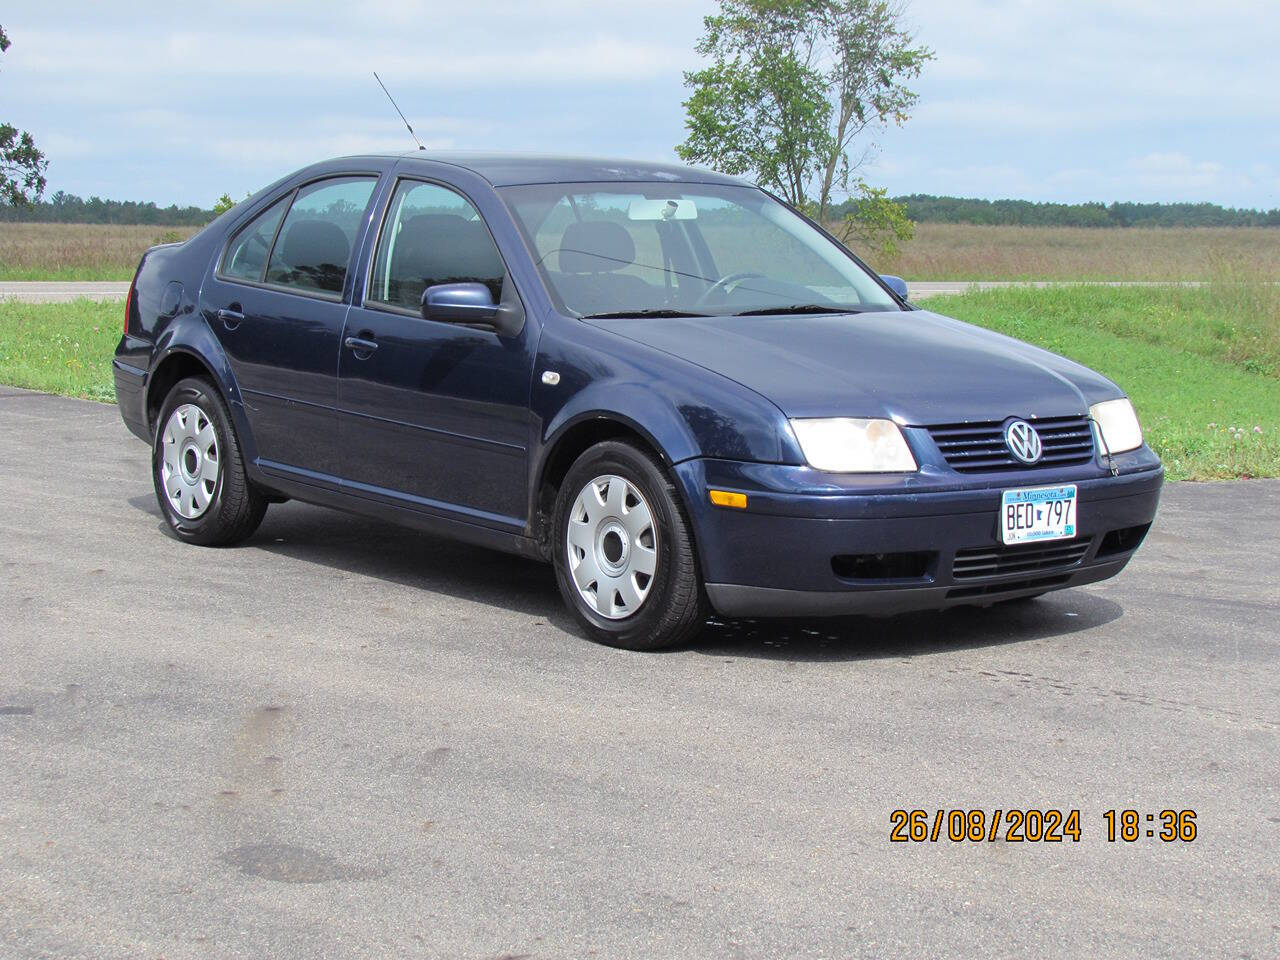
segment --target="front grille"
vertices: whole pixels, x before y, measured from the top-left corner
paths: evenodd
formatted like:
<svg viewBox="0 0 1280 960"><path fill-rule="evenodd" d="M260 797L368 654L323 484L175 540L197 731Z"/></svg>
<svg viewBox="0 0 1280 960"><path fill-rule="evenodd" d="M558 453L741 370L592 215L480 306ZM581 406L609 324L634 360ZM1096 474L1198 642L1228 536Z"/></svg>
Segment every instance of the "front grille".
<svg viewBox="0 0 1280 960"><path fill-rule="evenodd" d="M953 578L958 581L996 576L1025 575L1073 566L1079 563L1088 551L1091 537L1042 545L1034 544L969 548L957 551L952 568Z"/></svg>
<svg viewBox="0 0 1280 960"><path fill-rule="evenodd" d="M959 472L968 473L1065 466L1086 463L1093 458L1093 439L1089 420L1085 417L1059 417L1028 420L1041 437L1043 451L1041 459L1031 466L1014 459L1005 443L1003 421L937 425L927 429L949 465Z"/></svg>

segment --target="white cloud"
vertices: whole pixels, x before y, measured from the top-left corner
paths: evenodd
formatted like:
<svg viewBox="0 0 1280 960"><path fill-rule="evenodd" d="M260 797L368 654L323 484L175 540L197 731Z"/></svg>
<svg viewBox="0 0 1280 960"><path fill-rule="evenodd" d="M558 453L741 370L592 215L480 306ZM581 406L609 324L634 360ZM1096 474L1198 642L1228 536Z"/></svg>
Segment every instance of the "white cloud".
<svg viewBox="0 0 1280 960"><path fill-rule="evenodd" d="M1150 190L1168 191L1186 196L1203 196L1222 191L1226 188L1247 187L1253 182L1247 173L1228 171L1223 163L1215 161L1194 160L1183 153L1152 153L1131 159L1127 166L1135 175L1137 183Z"/></svg>
<svg viewBox="0 0 1280 960"><path fill-rule="evenodd" d="M333 84L372 77L372 70L404 80L450 86L506 86L519 77L522 83L542 86L563 81L644 80L694 58L687 52L646 38L636 40L605 35L548 40L522 49L473 49L448 46L425 55L409 50L379 50L375 43L334 36L297 36L283 46L277 36L230 33L169 33L140 49L138 36L122 32L107 36L60 31L32 31L24 40L33 48L16 67L31 76L67 77L69 63L83 77L99 76L135 87L178 80L235 77L324 79ZM137 70L121 70L122 50L146 58Z"/></svg>
<svg viewBox="0 0 1280 960"><path fill-rule="evenodd" d="M6 5L3 22L14 43L0 71L4 118L32 131L51 157L50 187L83 194L188 202L259 186L294 165L346 152L403 148L411 142L370 76L377 68L423 139L435 146L668 157L684 135L681 72L697 63L692 47L715 0L657 0L625 5L586 0L543 0L537 4L479 0L447 5L394 0L350 4L318 0L227 0L208 21L194 20L187 5L145 0L123 7L73 0L57 4L20 0ZM906 18L937 55L917 84L922 99L909 124L876 137L880 147L863 172L895 193L920 192L1050 199L1207 199L1239 205L1280 205L1280 58L1274 54L1280 11L1274 0L1221 0L1213 5L1173 0L910 0Z"/></svg>

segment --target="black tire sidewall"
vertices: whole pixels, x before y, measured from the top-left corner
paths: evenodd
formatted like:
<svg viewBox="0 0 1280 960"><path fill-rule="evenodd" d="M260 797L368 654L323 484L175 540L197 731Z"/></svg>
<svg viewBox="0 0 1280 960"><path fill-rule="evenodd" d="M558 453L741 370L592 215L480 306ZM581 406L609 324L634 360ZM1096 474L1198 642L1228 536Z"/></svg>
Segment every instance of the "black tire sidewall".
<svg viewBox="0 0 1280 960"><path fill-rule="evenodd" d="M156 497L168 525L175 535L184 541L199 543L215 539L223 526L223 503L232 446L227 435L232 428L226 417L225 409L207 383L201 379L189 378L179 382L169 393L157 418L152 455L152 474ZM208 418L214 428L219 453L220 469L214 492L208 507L197 519L186 519L174 511L164 492L162 473L162 433L175 408L188 403L198 406Z"/></svg>
<svg viewBox="0 0 1280 960"><path fill-rule="evenodd" d="M569 470L560 486L554 516L552 541L553 563L560 592L592 638L610 645L642 650L661 644L652 642L663 621L673 587L679 576L696 576L696 570L680 570L675 560L673 511L681 507L673 500L667 479L652 460L628 444L620 442L607 442L585 452ZM588 606L579 593L568 564L567 547L567 527L572 506L582 488L591 480L604 475L620 476L637 486L648 504L657 527L658 553L657 572L652 586L639 612L625 619L613 620L604 617Z"/></svg>

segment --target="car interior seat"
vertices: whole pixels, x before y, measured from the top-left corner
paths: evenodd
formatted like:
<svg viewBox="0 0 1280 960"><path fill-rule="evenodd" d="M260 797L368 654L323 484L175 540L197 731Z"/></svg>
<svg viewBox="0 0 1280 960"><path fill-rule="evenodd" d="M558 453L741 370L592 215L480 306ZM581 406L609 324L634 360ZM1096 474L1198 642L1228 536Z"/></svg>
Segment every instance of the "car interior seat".
<svg viewBox="0 0 1280 960"><path fill-rule="evenodd" d="M267 278L268 282L288 284L335 293L341 293L350 256L350 244L343 230L332 222L316 219L304 219L289 225L280 243L279 252L272 257L273 263Z"/></svg>
<svg viewBox="0 0 1280 960"><path fill-rule="evenodd" d="M611 221L596 220L571 223L564 231L558 251L559 276L557 286L564 292L567 306L584 314L654 306L655 288L639 277L618 272L635 263L636 250L633 238L623 226Z"/></svg>

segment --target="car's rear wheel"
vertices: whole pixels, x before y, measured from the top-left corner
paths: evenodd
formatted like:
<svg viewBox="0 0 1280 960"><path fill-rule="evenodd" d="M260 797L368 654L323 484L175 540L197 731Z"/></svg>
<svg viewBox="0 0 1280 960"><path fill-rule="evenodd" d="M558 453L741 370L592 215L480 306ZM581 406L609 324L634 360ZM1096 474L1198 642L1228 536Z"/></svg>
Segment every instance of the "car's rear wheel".
<svg viewBox="0 0 1280 960"><path fill-rule="evenodd" d="M703 625L706 608L690 527L676 490L662 465L646 452L624 441L606 441L587 450L572 466L559 489L554 519L554 562L561 595L593 640L631 650L648 650L676 644L695 635Z"/></svg>
<svg viewBox="0 0 1280 960"><path fill-rule="evenodd" d="M246 539L257 529L266 511L267 499L251 485L246 475L238 440L226 404L214 386L203 378L188 378L178 382L166 398L157 418L152 460L153 480L158 501L169 527L183 541L210 546L228 545Z"/></svg>

